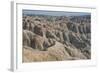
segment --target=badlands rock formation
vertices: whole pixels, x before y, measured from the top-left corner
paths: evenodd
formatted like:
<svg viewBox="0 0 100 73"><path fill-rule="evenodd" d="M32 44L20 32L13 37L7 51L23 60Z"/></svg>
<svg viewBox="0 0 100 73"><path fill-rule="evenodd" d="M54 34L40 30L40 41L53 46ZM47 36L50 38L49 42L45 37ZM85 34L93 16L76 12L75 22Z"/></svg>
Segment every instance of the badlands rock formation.
<svg viewBox="0 0 100 73"><path fill-rule="evenodd" d="M79 16L72 16L68 17L64 16L57 16L35 15L31 15L33 16L25 15L27 16L23 16L23 49L23 62L32 62L37 61L35 62L44 61L54 61L71 60L87 59L91 59L91 17L89 15Z"/></svg>

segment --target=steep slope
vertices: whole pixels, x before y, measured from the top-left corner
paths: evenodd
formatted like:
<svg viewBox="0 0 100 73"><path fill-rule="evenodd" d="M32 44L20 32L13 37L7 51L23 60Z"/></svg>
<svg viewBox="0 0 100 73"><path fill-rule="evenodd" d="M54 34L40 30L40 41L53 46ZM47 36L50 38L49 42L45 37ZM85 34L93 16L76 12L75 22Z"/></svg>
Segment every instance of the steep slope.
<svg viewBox="0 0 100 73"><path fill-rule="evenodd" d="M35 15L33 16L23 16L23 62L43 61L53 61L70 60L87 59L91 59L91 17L90 15L78 16L73 16L69 17L63 16L49 16L41 15L43 16Z"/></svg>

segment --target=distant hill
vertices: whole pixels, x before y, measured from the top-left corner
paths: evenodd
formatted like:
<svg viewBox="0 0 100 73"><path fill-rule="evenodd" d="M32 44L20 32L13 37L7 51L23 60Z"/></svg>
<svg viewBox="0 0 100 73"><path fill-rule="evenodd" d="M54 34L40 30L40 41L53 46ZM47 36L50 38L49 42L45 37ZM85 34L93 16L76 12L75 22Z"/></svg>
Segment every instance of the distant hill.
<svg viewBox="0 0 100 73"><path fill-rule="evenodd" d="M23 10L23 14L24 16L29 15L29 16L38 15L45 15L49 16L47 15L52 16L68 16L66 17L71 16L77 16L88 15L92 15L90 13L80 12L73 12L61 11L52 11L40 10Z"/></svg>

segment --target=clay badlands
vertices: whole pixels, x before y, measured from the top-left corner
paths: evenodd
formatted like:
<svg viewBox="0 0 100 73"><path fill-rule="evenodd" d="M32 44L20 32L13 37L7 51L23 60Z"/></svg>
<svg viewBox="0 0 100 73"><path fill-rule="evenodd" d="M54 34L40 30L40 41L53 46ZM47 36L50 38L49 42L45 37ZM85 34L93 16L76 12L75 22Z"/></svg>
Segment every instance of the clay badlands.
<svg viewBox="0 0 100 73"><path fill-rule="evenodd" d="M22 27L23 31L21 32L23 32L22 36L23 40L22 39L23 46L22 51L23 49L22 57L23 55L23 62L34 62L49 61L53 61L76 60L85 59L83 60L90 59L91 59L91 15L82 15L62 16L40 15L36 14L38 15L33 14L35 15L31 14L33 15L23 15L23 24L22 22L23 29Z"/></svg>

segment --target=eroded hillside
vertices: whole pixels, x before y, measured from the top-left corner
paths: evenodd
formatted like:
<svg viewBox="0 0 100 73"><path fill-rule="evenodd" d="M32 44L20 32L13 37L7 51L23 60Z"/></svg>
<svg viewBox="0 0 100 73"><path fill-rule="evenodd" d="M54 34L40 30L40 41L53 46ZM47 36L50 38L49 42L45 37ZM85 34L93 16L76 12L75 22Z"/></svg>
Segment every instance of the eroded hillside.
<svg viewBox="0 0 100 73"><path fill-rule="evenodd" d="M88 59L92 58L91 57L91 17L89 15L79 16L73 16L69 17L63 16L53 16L37 15L33 15L31 16L23 16L23 62L43 61L54 61L71 60Z"/></svg>

